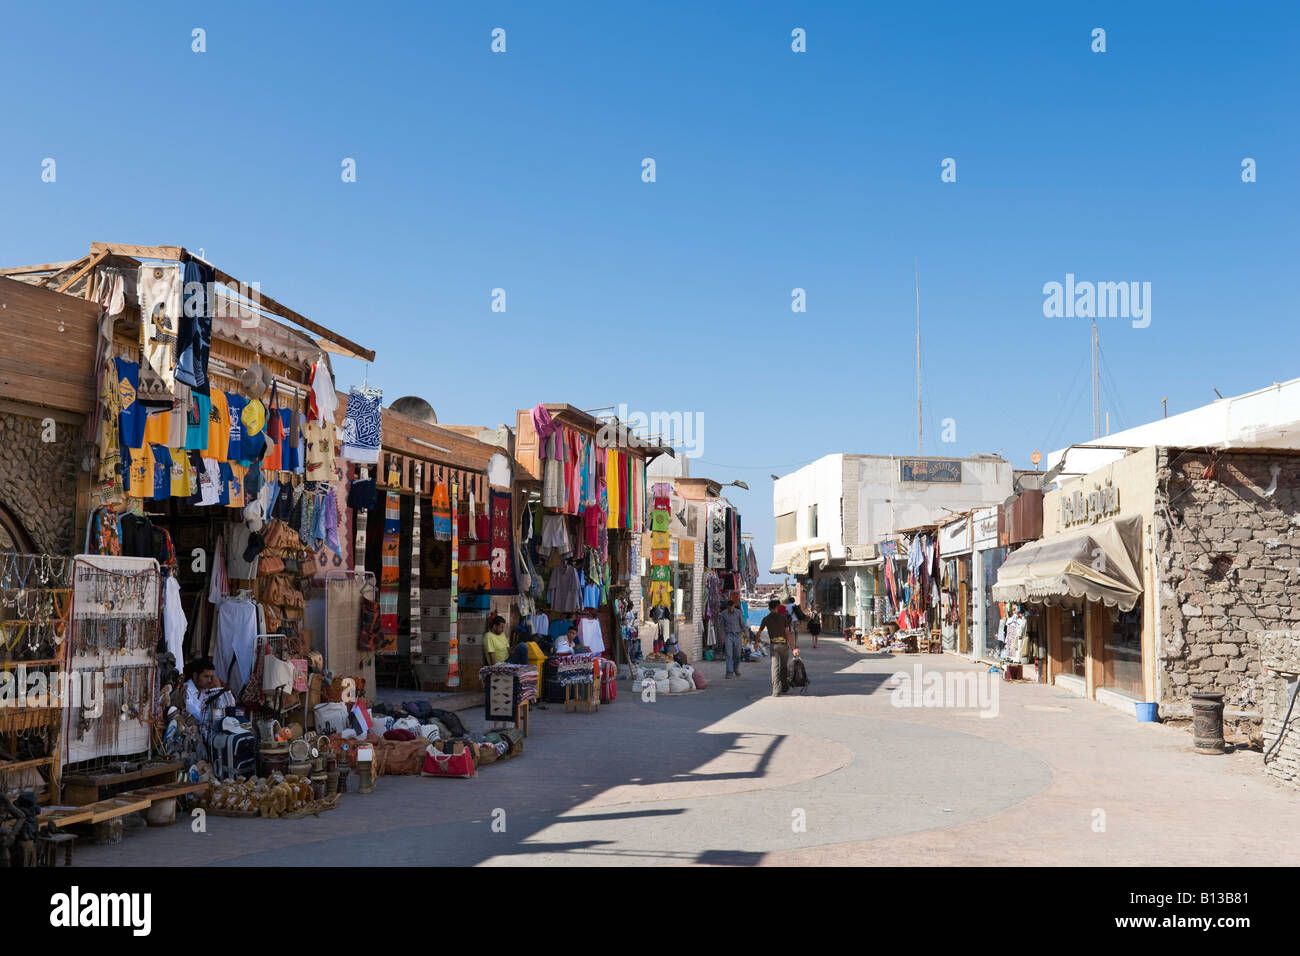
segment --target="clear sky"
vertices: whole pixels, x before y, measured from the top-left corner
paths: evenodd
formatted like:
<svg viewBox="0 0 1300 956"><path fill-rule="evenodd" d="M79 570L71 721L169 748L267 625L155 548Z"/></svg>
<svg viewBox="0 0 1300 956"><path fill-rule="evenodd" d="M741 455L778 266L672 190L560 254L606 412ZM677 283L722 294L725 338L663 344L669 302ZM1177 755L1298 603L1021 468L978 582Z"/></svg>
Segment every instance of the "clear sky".
<svg viewBox="0 0 1300 956"><path fill-rule="evenodd" d="M830 452L915 452L914 258L920 262L926 454L1000 453L1027 468L1030 454L1091 437L1087 319L1044 316L1044 283L1066 280L1151 283L1150 326L1100 318L1104 404L1115 430L1171 413L1297 375L1298 5L1294 3L436 3L10 4L0 20L0 266L76 258L94 240L187 246L293 308L379 352L368 373L390 401L408 393L428 398L444 422L495 424L540 401L702 414L705 440L693 474L748 481L751 492L732 490L765 568L772 551L770 478ZM336 363L344 390L367 372L358 362ZM792 289L806 290L807 312L792 313ZM506 53L491 52L493 29L505 29ZM793 29L806 30L806 53L791 51ZM956 182L940 181L944 159L956 160ZM194 28L206 30L206 53L192 52ZM506 312L491 311L494 288L506 290ZM1242 182L1244 158L1255 159L1257 182ZM341 181L346 158L356 160L356 182ZM655 160L656 182L642 181L644 158ZM42 182L44 159L55 159L55 182ZM956 441L941 442L944 419L953 419ZM1105 30L1106 52L1092 52L1097 27Z"/></svg>

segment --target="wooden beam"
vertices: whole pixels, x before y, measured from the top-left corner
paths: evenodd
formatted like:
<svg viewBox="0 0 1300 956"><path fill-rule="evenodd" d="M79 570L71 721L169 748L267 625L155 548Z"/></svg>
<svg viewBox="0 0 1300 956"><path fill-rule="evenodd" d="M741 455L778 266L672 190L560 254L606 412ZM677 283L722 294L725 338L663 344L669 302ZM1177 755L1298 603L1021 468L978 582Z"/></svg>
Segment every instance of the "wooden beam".
<svg viewBox="0 0 1300 956"><path fill-rule="evenodd" d="M97 254L60 287L57 291L61 293L66 291L110 254L106 251L102 251Z"/></svg>
<svg viewBox="0 0 1300 956"><path fill-rule="evenodd" d="M171 260L183 262L187 256L185 248L177 246L148 246L119 244L115 243L92 242L90 249L92 254L103 251L113 254L137 258Z"/></svg>
<svg viewBox="0 0 1300 956"><path fill-rule="evenodd" d="M67 264L62 268L42 278L37 284L41 286L48 286L49 283L66 272L86 262L91 257L89 255L73 261Z"/></svg>
<svg viewBox="0 0 1300 956"><path fill-rule="evenodd" d="M322 326L281 304L266 294L258 291L258 306L264 310L270 312L320 336L324 339L348 350L350 357L358 358L373 363L376 353ZM246 287L243 283L216 267L212 267L217 280L235 289Z"/></svg>
<svg viewBox="0 0 1300 956"><path fill-rule="evenodd" d="M0 269L0 276L21 275L58 270L62 270L83 260L71 260L60 262L14 267Z"/></svg>

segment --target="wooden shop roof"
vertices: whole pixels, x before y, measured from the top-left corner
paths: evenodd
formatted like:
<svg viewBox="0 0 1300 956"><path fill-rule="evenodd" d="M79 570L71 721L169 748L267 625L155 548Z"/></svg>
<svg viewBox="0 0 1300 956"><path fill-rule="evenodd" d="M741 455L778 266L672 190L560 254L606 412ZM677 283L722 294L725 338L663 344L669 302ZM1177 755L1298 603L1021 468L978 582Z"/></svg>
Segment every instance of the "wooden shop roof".
<svg viewBox="0 0 1300 956"><path fill-rule="evenodd" d="M92 275L98 266L138 267L142 260L197 261L212 268L216 280L230 291L223 297L227 304L257 311L271 317L276 317L316 336L319 347L333 353L370 362L376 357L373 351L309 319L258 290L255 301L249 299L248 291L251 287L180 246L158 245L153 246L92 242L88 253L80 259L0 269L0 277L7 276L29 284L84 299L90 299Z"/></svg>

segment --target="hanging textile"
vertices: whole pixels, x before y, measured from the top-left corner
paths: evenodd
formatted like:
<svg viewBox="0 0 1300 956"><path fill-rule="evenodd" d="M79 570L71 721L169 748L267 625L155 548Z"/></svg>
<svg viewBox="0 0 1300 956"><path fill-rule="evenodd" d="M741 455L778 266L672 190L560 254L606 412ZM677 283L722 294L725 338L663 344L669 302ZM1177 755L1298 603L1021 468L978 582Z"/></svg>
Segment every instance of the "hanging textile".
<svg viewBox="0 0 1300 956"><path fill-rule="evenodd" d="M672 597L670 551L666 540L652 541L650 601L651 607L671 608ZM663 539L670 539L667 528L671 512L671 498L666 494L660 494L653 497L651 510L652 528L663 524L663 530L659 532ZM652 539L658 536L652 534Z"/></svg>
<svg viewBox="0 0 1300 956"><path fill-rule="evenodd" d="M389 473L387 483L392 490L387 491L381 556L380 599L381 623L384 639L377 651L384 653L396 652L397 646L400 567L401 512L400 497L396 490L399 484L399 474L394 470Z"/></svg>
<svg viewBox="0 0 1300 956"><path fill-rule="evenodd" d="M458 522L453 521L451 545L449 549L451 570L450 581L448 674L445 685L449 688L459 687L458 620L459 589L458 584L459 562L458 551L459 545ZM459 485L457 481L451 480L449 499L453 516L458 511Z"/></svg>
<svg viewBox="0 0 1300 956"><path fill-rule="evenodd" d="M215 272L211 266L192 259L184 264L183 308L179 323L175 377L177 381L191 388L204 389L208 387L207 375L212 328L213 306L210 294L215 280Z"/></svg>
<svg viewBox="0 0 1300 956"><path fill-rule="evenodd" d="M512 495L508 492L489 491L490 517L490 593L495 594L514 594L516 590L513 556L514 552L512 529Z"/></svg>
<svg viewBox="0 0 1300 956"><path fill-rule="evenodd" d="M622 473L623 467L622 454L615 449L609 448L606 453L606 473L608 500L607 515L607 527L612 529L621 527L620 517L622 499L621 495L622 485L625 479Z"/></svg>
<svg viewBox="0 0 1300 956"><path fill-rule="evenodd" d="M726 567L728 518L726 505L719 501L713 501L708 504L706 536L707 568L721 569Z"/></svg>
<svg viewBox="0 0 1300 956"><path fill-rule="evenodd" d="M349 395L342 437L343 446L342 457L346 460L367 463L377 463L382 439L382 389L363 390L354 386Z"/></svg>
<svg viewBox="0 0 1300 956"><path fill-rule="evenodd" d="M180 264L154 265L143 264L139 267L138 282L138 296L141 316L140 345L146 363L162 381L169 396L174 390L175 383L176 351L179 325L182 309L182 274Z"/></svg>
<svg viewBox="0 0 1300 956"><path fill-rule="evenodd" d="M445 481L439 480L434 483L431 504L433 537L438 540L449 542L452 538L452 512L450 502L448 485Z"/></svg>

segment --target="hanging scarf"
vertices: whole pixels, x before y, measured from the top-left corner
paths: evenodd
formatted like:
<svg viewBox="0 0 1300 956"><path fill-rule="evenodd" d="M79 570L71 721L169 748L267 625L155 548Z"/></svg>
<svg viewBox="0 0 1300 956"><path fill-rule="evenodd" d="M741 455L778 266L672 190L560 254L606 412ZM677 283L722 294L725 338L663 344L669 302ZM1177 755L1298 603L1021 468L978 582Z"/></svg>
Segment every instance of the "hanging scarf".
<svg viewBox="0 0 1300 956"><path fill-rule="evenodd" d="M433 537L438 540L447 541L452 540L452 515L448 485L443 481L437 481L434 485L431 502L432 524Z"/></svg>
<svg viewBox="0 0 1300 956"><path fill-rule="evenodd" d="M398 594L400 579L400 556L401 516L400 497L395 490L387 492L382 549L382 562L380 584L380 606L382 629L385 636L384 642L377 650L381 652L395 652L397 648L398 616ZM390 489L394 489L400 484L398 474L394 471L387 476Z"/></svg>

